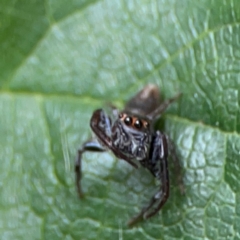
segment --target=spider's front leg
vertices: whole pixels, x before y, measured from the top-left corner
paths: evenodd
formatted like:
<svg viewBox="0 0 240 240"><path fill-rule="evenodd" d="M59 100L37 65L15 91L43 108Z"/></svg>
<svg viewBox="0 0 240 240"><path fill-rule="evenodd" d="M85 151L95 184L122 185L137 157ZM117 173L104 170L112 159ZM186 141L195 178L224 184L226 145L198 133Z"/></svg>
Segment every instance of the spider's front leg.
<svg viewBox="0 0 240 240"><path fill-rule="evenodd" d="M153 216L160 210L167 200L169 196L169 181L168 164L167 160L168 154L168 146L166 136L159 131L158 130L153 138L152 146L151 150L149 154L150 155L150 159L143 160L142 163L143 166L148 168L151 173L158 179L161 181L161 186L159 190L151 199L147 206L143 208L139 214L131 219L128 223L129 227L141 220L149 218Z"/></svg>
<svg viewBox="0 0 240 240"><path fill-rule="evenodd" d="M82 166L81 168L82 159L82 155L83 153L88 151L95 152L102 152L107 150L96 140L90 140L86 142L82 145L82 146L78 151L77 158L75 164L75 182L79 197L82 198L83 196L83 194L81 186Z"/></svg>

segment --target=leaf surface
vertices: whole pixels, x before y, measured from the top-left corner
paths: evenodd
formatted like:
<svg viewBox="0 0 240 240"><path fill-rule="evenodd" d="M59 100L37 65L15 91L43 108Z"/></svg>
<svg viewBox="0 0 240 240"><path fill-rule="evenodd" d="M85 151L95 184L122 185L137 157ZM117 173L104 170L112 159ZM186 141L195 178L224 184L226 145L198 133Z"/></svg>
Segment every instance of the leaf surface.
<svg viewBox="0 0 240 240"><path fill-rule="evenodd" d="M240 165L240 96L239 92L240 80L240 1L207 0L195 1L186 0L128 1L107 0L103 1L73 0L69 1L55 0L48 1L4 0L0 5L0 151L0 233L3 239L165 239L240 239L240 183L239 179ZM83 188L86 196L81 202L77 197L74 182L74 161L77 150L83 142L91 136L89 120L94 109L101 107L108 102L112 102L120 107L147 83L154 83L158 85L165 100L180 91L184 96L169 108L158 126L173 139L182 163L186 193L181 195L173 172L171 172L171 194L167 203L157 216L130 229L126 227L126 222L140 210L156 190L156 182L145 169L136 170L123 161L117 159L110 153L86 153L83 160Z"/></svg>

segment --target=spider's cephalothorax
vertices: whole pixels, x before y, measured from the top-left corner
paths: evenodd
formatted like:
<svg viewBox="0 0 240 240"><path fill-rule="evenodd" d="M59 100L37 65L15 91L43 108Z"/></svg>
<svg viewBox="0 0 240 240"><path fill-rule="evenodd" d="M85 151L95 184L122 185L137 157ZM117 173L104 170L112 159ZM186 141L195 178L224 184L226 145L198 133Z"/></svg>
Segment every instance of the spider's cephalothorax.
<svg viewBox="0 0 240 240"><path fill-rule="evenodd" d="M161 102L159 92L157 86L153 85L147 85L127 103L124 110L119 112L116 108L112 106L112 114L108 114L102 109L95 110L90 121L90 125L96 136L96 140L90 140L83 144L82 148L78 151L78 155L75 166L76 178L76 184L80 198L83 196L80 183L81 177L81 164L82 154L86 151L97 151L101 152L107 150L111 150L115 156L126 161L136 168L138 167L137 161L144 167L146 167L155 177L161 181L161 187L151 199L148 205L136 216L130 220L128 224L131 225L135 224L139 220L148 218L154 215L159 211L166 201L169 195L169 186L168 165L167 161L168 153L168 144L167 137L162 132L153 130L153 126L155 122L169 105L181 95L179 94L165 102Z"/></svg>
<svg viewBox="0 0 240 240"><path fill-rule="evenodd" d="M112 142L113 146L119 149L120 151L131 159L141 160L145 159L148 155L151 141L151 133L148 121L135 116L129 115L125 113L120 113L119 118L112 127Z"/></svg>

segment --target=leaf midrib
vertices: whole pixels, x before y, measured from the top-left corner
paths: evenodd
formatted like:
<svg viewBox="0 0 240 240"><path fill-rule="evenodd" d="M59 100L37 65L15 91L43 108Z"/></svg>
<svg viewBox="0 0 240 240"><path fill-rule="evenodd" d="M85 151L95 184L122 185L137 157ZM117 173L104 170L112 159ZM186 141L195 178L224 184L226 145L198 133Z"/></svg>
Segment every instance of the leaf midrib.
<svg viewBox="0 0 240 240"><path fill-rule="evenodd" d="M30 97L34 98L40 103L41 103L46 100L54 100L61 101L62 98L67 99L71 101L76 101L76 103L81 101L87 104L88 103L95 106L99 105L100 107L107 103L106 102L104 98L100 98L84 95L76 95L67 93L54 93L56 94L50 93L33 92L21 91L12 92L10 91L0 91L0 95L4 95L12 97L17 97L15 96L24 97ZM228 135L240 137L240 133L239 133L235 131L226 131L214 126L198 121L194 121L188 118L187 118L170 113L165 113L164 116L165 119L170 119L180 123L183 123L187 125L202 127L217 131L225 135ZM118 99L117 99L112 98L112 102L123 107L125 102ZM91 110L94 112L95 108Z"/></svg>

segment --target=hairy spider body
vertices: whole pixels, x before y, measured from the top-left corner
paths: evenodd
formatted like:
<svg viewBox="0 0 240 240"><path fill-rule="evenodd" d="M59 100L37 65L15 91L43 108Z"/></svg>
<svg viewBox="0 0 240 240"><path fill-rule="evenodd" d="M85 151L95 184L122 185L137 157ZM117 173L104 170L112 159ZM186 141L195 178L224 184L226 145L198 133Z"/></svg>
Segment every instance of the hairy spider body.
<svg viewBox="0 0 240 240"><path fill-rule="evenodd" d="M129 221L127 225L132 225L142 219L146 219L154 215L159 211L166 201L169 195L169 187L168 164L167 160L168 156L168 143L166 135L159 131L154 131L153 126L155 122L169 105L181 95L179 94L166 101L161 103L160 96L157 86L153 85L147 85L127 103L124 110L120 112L114 107L112 107L112 114L108 114L102 109L95 110L90 121L91 128L95 134L97 140L90 140L83 144L82 148L78 151L78 155L75 166L76 178L76 185L80 197L84 196L83 195L80 183L81 179L81 164L82 154L86 151L97 151L102 152L107 150L111 150L117 158L127 161L128 163L137 168L138 166L137 162L150 171L153 175L155 177L161 181L161 187L151 199L148 205L142 209L140 213Z"/></svg>

